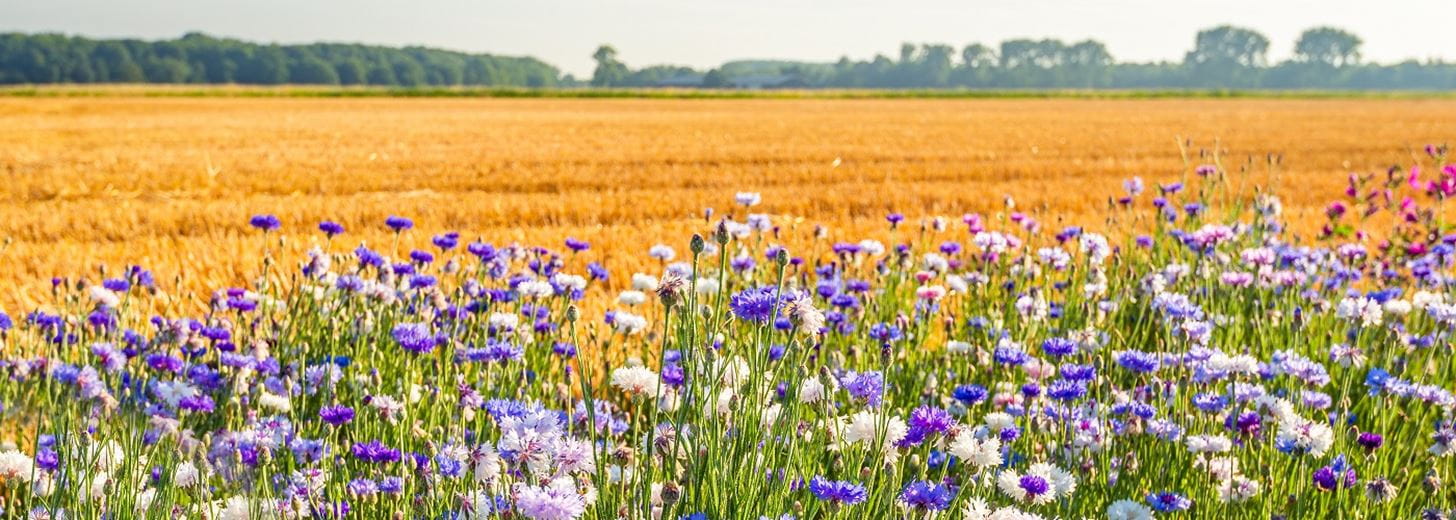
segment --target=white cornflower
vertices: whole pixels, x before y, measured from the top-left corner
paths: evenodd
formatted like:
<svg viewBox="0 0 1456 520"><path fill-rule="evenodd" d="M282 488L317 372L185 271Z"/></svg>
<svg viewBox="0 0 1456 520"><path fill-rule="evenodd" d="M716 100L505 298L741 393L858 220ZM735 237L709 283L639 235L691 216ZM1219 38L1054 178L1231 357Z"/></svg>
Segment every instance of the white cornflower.
<svg viewBox="0 0 1456 520"><path fill-rule="evenodd" d="M548 282L540 280L530 280L524 281L517 285L517 292L527 297L544 298L549 297L555 294L555 288Z"/></svg>
<svg viewBox="0 0 1456 520"><path fill-rule="evenodd" d="M1310 421L1300 420L1281 421L1276 439L1276 446L1288 446L1295 451L1308 453L1317 457L1321 456L1328 451L1334 441L1333 432L1329 426L1322 422Z"/></svg>
<svg viewBox="0 0 1456 520"><path fill-rule="evenodd" d="M658 385L658 375L651 370L641 366L634 366L630 367L620 367L614 370L611 375L611 385L632 394L639 395L655 391Z"/></svg>
<svg viewBox="0 0 1456 520"><path fill-rule="evenodd" d="M26 483L31 482L35 469L34 460L26 454L16 451L0 452L0 481L18 481Z"/></svg>
<svg viewBox="0 0 1456 520"><path fill-rule="evenodd" d="M847 444L868 443L873 442L877 439L882 439L885 446L890 447L902 440L908 432L908 428L905 422L897 417L885 417L869 411L861 411L846 419L841 418L843 439Z"/></svg>
<svg viewBox="0 0 1456 520"><path fill-rule="evenodd" d="M917 288L916 293L917 298L931 302L937 301L944 297L947 292L945 288L939 285L930 285Z"/></svg>
<svg viewBox="0 0 1456 520"><path fill-rule="evenodd" d="M1257 481L1252 480L1242 476L1235 476L1230 479L1224 481L1220 483L1218 488L1220 500L1224 502L1242 502L1258 495L1260 490L1260 486Z"/></svg>
<svg viewBox="0 0 1456 520"><path fill-rule="evenodd" d="M263 391L257 400L260 407L283 413L291 411L291 400L287 397L278 395L265 391Z"/></svg>
<svg viewBox="0 0 1456 520"><path fill-rule="evenodd" d="M488 319L488 325L492 328L503 331L513 331L518 326L520 317L517 314L496 312L491 314Z"/></svg>
<svg viewBox="0 0 1456 520"><path fill-rule="evenodd" d="M120 302L119 296L114 292L99 285L88 287L88 294L93 302L99 305L115 308L119 306Z"/></svg>
<svg viewBox="0 0 1456 520"><path fill-rule="evenodd" d="M807 293L799 292L792 297L786 304L783 312L794 321L803 330L811 334L817 334L823 329L826 321L824 314L814 306L812 299Z"/></svg>
<svg viewBox="0 0 1456 520"><path fill-rule="evenodd" d="M886 249L882 242L866 239L858 243L861 252L868 256L877 256L885 253Z"/></svg>
<svg viewBox="0 0 1456 520"><path fill-rule="evenodd" d="M1411 302L1403 300L1394 299L1386 302L1383 306L1383 311L1389 314L1403 317L1410 313L1413 308L1413 304Z"/></svg>
<svg viewBox="0 0 1456 520"><path fill-rule="evenodd" d="M631 285L633 290L648 292L657 290L658 285L658 279L650 275L642 273L634 273L631 278Z"/></svg>
<svg viewBox="0 0 1456 520"><path fill-rule="evenodd" d="M1002 470L996 482L1002 492L1016 501L1034 504L1044 504L1069 496L1075 491L1076 485L1074 477L1069 473L1048 463L1035 463L1023 475L1013 470Z"/></svg>
<svg viewBox="0 0 1456 520"><path fill-rule="evenodd" d="M1362 297L1348 297L1341 300L1336 306L1335 313L1337 317L1353 321L1359 321L1364 327L1379 325L1383 318L1383 307L1373 299Z"/></svg>
<svg viewBox="0 0 1456 520"><path fill-rule="evenodd" d="M587 286L587 281L583 276L558 273L553 277L553 281L559 286L568 291L573 290L585 290Z"/></svg>
<svg viewBox="0 0 1456 520"><path fill-rule="evenodd" d="M470 457L472 464L472 472L475 482L488 486L494 486L498 479L502 470L502 459L494 449L488 445L483 445L476 448Z"/></svg>
<svg viewBox="0 0 1456 520"><path fill-rule="evenodd" d="M620 293L618 297L618 302L624 305L633 306L642 304L646 302L647 298L646 294L640 291L632 290L627 290Z"/></svg>
<svg viewBox="0 0 1456 520"><path fill-rule="evenodd" d="M1116 501L1109 505L1107 512L1108 520L1150 520L1154 517L1151 509L1141 503L1124 499Z"/></svg>
<svg viewBox="0 0 1456 520"><path fill-rule="evenodd" d="M949 264L947 259L939 254L931 252L926 252L922 258L922 264L925 269L939 273L946 272L949 268Z"/></svg>
<svg viewBox="0 0 1456 520"><path fill-rule="evenodd" d="M967 502L962 511L962 515L965 520L988 520L995 512L985 500L977 497L972 497Z"/></svg>
<svg viewBox="0 0 1456 520"><path fill-rule="evenodd" d="M972 348L971 344L967 342L954 340L949 340L946 344L947 351L952 354L965 354L971 352Z"/></svg>
<svg viewBox="0 0 1456 520"><path fill-rule="evenodd" d="M650 257L666 262L674 259L676 255L675 251L672 247L662 244L658 244L651 247L648 253Z"/></svg>
<svg viewBox="0 0 1456 520"><path fill-rule="evenodd" d="M755 206L761 203L761 194L757 192L738 192L735 196L735 200L737 203L746 207L750 207Z"/></svg>
<svg viewBox="0 0 1456 520"><path fill-rule="evenodd" d="M1225 452L1231 449L1232 443L1230 439L1226 437L1218 435L1189 435L1185 441L1187 444L1189 451L1195 453L1208 453Z"/></svg>
<svg viewBox="0 0 1456 520"><path fill-rule="evenodd" d="M823 398L825 387L818 377L810 377L805 379L800 387L798 397L801 403L809 404L817 402Z"/></svg>
<svg viewBox="0 0 1456 520"><path fill-rule="evenodd" d="M983 440L978 440L968 428L956 436L949 447L949 452L958 459L973 466L982 468L1002 465L1001 445L996 437L988 437Z"/></svg>
<svg viewBox="0 0 1456 520"><path fill-rule="evenodd" d="M195 486L201 481L199 469L191 461L185 461L178 465L174 471L173 482L176 486L185 488Z"/></svg>
<svg viewBox="0 0 1456 520"><path fill-rule="evenodd" d="M991 433L997 435L1002 431L1010 428L1015 427L1015 418L1009 414L1004 412L992 412L984 415L983 422Z"/></svg>
<svg viewBox="0 0 1456 520"><path fill-rule="evenodd" d="M699 295L709 295L716 294L719 290L720 286L717 278L699 277L696 283L696 290Z"/></svg>
<svg viewBox="0 0 1456 520"><path fill-rule="evenodd" d="M615 312L613 322L616 331L625 334L630 335L638 333L646 329L648 324L645 317L624 311L619 310Z"/></svg>

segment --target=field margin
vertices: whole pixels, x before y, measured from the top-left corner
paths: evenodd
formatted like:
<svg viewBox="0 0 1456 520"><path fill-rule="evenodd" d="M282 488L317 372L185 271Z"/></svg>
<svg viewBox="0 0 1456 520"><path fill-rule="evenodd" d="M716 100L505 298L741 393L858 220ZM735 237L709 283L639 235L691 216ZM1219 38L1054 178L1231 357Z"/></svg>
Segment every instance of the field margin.
<svg viewBox="0 0 1456 520"><path fill-rule="evenodd" d="M119 97L176 98L526 98L635 99L1445 99L1456 98L1456 91L1290 90L1190 89L1141 89L1107 90L1072 89L981 90L977 89L821 89L775 90L532 88L423 87L419 88L223 85L24 85L0 86L0 97L18 98Z"/></svg>

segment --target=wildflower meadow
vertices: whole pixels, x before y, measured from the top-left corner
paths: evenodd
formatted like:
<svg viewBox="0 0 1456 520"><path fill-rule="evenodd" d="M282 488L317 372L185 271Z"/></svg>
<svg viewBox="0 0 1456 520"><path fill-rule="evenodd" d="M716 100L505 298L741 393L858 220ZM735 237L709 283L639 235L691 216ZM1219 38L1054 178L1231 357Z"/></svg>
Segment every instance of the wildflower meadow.
<svg viewBox="0 0 1456 520"><path fill-rule="evenodd" d="M996 213L935 216L906 207L884 216L882 239L845 235L828 226L784 226L772 199L755 192L722 193L719 212L704 211L696 234L664 237L632 263L644 272L614 271L591 242L566 236L547 244L520 244L454 230L417 228L409 215L379 214L375 226L391 239L364 243L336 221L296 222L261 213L247 220L256 237L251 274L217 288L205 309L153 305L153 291L176 276L139 266L53 280L49 302L1 316L0 506L5 518L59 518L734 519L1447 518L1456 504L1456 435L1452 331L1456 326L1456 240L1442 206L1456 191L1456 171L1444 146L1427 146L1412 166L1351 176L1308 235L1292 232L1275 187L1250 188L1216 162L1100 187L1111 197L1103 217L1075 223L1021 212L1010 197ZM302 257L279 245L287 240L317 244Z"/></svg>

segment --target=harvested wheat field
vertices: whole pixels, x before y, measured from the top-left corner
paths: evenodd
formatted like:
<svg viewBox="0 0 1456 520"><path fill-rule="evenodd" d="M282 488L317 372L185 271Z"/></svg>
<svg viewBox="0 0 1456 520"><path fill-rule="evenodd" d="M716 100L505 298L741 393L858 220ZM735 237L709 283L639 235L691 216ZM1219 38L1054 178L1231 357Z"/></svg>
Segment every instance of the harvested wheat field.
<svg viewBox="0 0 1456 520"><path fill-rule="evenodd" d="M181 302L256 275L261 238L247 223L252 214L273 213L282 219L284 247L299 251L323 238L313 227L326 218L344 224L350 246L361 240L387 245L392 236L382 222L389 214L411 217L422 230L454 229L495 242L554 243L569 235L592 243L590 254L618 272L663 238L701 229L704 207L730 213L735 191L762 191L765 213L814 216L837 239L855 239L885 233L885 213L902 211L910 217L1004 212L1003 195L1014 195L1018 210L1044 216L1052 230L1058 218L1100 214L1128 176L1169 183L1210 158L1216 142L1224 169L1267 177L1273 155L1287 213L1317 215L1353 172L1379 172L1409 162L1419 147L1456 136L1456 100L1386 99L1099 100L563 99L262 99L100 97L96 98L0 99L0 165L3 208L5 306L23 310L48 301L51 276L100 278L97 267L141 264L155 271L162 287ZM1186 162L1177 144L1180 137L1189 142ZM428 234L403 238L425 246Z"/></svg>

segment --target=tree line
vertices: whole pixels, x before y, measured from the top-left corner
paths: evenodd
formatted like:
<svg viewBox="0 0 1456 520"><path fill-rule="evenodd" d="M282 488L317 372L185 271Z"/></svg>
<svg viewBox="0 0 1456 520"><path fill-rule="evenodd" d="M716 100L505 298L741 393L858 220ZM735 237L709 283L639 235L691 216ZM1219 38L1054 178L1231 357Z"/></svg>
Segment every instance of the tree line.
<svg viewBox="0 0 1456 520"><path fill-rule="evenodd" d="M320 43L299 45L261 44L194 33L172 40L148 41L130 39L100 40L56 34L0 33L0 84L79 83L150 83L379 85L383 86L656 87L937 88L1257 88L1404 89L1437 90L1456 88L1456 63L1411 60L1390 64L1367 63L1361 58L1362 39L1348 31L1329 27L1310 28L1296 40L1292 58L1274 65L1268 62L1269 38L1251 29L1225 25L1200 31L1183 60L1151 63L1117 62L1103 43L1093 40L1067 43L1056 39L1012 39L993 46L976 43L957 48L944 44L903 44L897 57L879 55L867 60L844 58L832 63L781 61L733 61L707 71L667 64L631 69L611 46L603 45L592 55L597 65L591 78L580 81L535 58L463 53L427 48Z"/></svg>
<svg viewBox="0 0 1456 520"><path fill-rule="evenodd" d="M642 87L682 82L682 78L701 77L700 84L707 87L732 86L734 76L779 74L787 86L838 88L1249 88L1402 89L1437 90L1456 88L1456 63L1409 60L1393 64L1378 64L1361 61L1362 38L1340 28L1318 27L1307 30L1296 41L1292 58L1276 64L1268 63L1269 38L1251 29L1225 25L1200 31L1182 62L1118 63L1103 43L1093 40L1068 43L1055 39L1016 39L1004 41L995 47L974 43L958 49L946 44L903 44L897 58L881 55L860 62L845 57L833 63L781 62L731 62L701 73L683 67L655 66L631 70L619 60L613 47L603 45L592 55L597 62L591 85L608 87Z"/></svg>
<svg viewBox="0 0 1456 520"><path fill-rule="evenodd" d="M54 34L36 34L0 33L0 84L90 83L254 84L259 85L295 84L415 86L484 85L535 87L557 86L560 74L556 68L537 59L461 53L420 47L396 48L372 45L319 43L300 45L259 44L191 32L176 40L148 41L130 39L100 40Z"/></svg>

